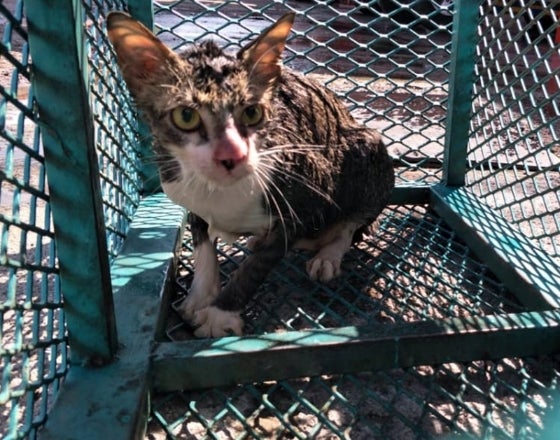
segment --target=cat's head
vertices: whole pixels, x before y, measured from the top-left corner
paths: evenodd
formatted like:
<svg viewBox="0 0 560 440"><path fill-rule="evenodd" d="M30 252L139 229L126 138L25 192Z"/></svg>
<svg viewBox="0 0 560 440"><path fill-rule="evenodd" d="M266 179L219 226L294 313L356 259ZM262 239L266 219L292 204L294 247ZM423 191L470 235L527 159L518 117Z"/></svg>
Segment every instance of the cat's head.
<svg viewBox="0 0 560 440"><path fill-rule="evenodd" d="M262 33L256 40L244 47L235 55L226 54L213 42L194 44L181 55L175 54L160 41L144 26L125 13L114 12L109 14L107 24L109 37L116 51L118 63L126 83L140 110L150 125L155 141L156 153L166 158L167 163L160 165L163 179L198 179L218 187L227 186L254 172L258 162L259 136L269 119L274 89L281 73L281 57L295 14L288 14Z"/></svg>

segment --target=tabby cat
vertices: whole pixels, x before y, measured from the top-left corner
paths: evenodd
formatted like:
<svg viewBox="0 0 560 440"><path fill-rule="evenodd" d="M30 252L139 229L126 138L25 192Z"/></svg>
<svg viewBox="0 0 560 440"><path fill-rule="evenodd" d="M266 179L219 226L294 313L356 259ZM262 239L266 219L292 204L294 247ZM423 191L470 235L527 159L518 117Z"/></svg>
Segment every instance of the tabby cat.
<svg viewBox="0 0 560 440"><path fill-rule="evenodd" d="M342 258L351 245L375 220L389 200L394 183L392 162L377 132L359 125L335 95L311 79L282 66L281 57L295 14L288 14L235 54L226 53L211 41L195 44L179 55L171 51L145 27L125 13L113 12L108 17L108 34L116 52L120 69L137 106L151 129L163 189L172 201L188 209L194 247L195 273L190 291L180 308L183 318L194 326L198 337L217 337L232 333L242 334L243 323L240 313L273 267L293 247L315 252L305 267L311 279L326 282L339 275ZM220 282L215 246L217 237L230 242L241 235L250 235L252 251L223 287Z"/></svg>

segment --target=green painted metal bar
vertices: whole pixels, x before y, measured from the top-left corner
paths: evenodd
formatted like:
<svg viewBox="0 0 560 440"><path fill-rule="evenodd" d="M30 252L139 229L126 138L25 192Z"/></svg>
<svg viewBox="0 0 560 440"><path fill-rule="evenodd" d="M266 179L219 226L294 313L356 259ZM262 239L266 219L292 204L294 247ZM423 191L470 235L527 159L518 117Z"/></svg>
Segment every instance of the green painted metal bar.
<svg viewBox="0 0 560 440"><path fill-rule="evenodd" d="M463 188L449 188L442 185L432 187L432 205L438 214L447 221L450 225L478 256L523 304L533 310L560 308L560 269L558 261L539 248L537 244L520 232L472 194Z"/></svg>
<svg viewBox="0 0 560 440"><path fill-rule="evenodd" d="M142 160L142 168L141 172L142 176L144 194L152 194L161 190L158 172L152 149L152 141L150 129L147 124L140 120L138 128L140 143L140 153ZM153 4L152 0L128 0L128 12L134 17L143 23L149 29L153 29L154 25Z"/></svg>
<svg viewBox="0 0 560 440"><path fill-rule="evenodd" d="M460 0L454 2L455 8L453 27L451 57L449 69L450 73L449 86L448 110L446 128L443 173L443 182L451 186L463 186L467 162L467 148L469 139L470 117L472 109L472 95L474 76L475 53L477 42L477 30L479 2L470 0Z"/></svg>
<svg viewBox="0 0 560 440"><path fill-rule="evenodd" d="M150 354L155 335L164 317L161 306L166 304L170 281L175 275L176 250L181 241L185 220L184 210L173 204L162 193L143 199L137 210L121 252L111 267L120 344L116 362L100 368L72 366L41 435L42 440L61 440L136 439L143 438L148 414L149 393L151 382L149 373L150 365Z"/></svg>
<svg viewBox="0 0 560 440"><path fill-rule="evenodd" d="M134 17L140 21L149 29L153 29L154 25L153 6L153 0L128 0L128 12Z"/></svg>
<svg viewBox="0 0 560 440"><path fill-rule="evenodd" d="M76 0L29 0L25 2L31 55L33 60L33 85L40 117L53 218L56 234L61 283L65 301L65 311L71 348L71 360L74 364L103 363L112 359L117 347L117 337L112 299L104 222L93 139L92 118L88 104L87 86L81 60L82 52L76 28L76 17L81 17L81 2Z"/></svg>
<svg viewBox="0 0 560 440"><path fill-rule="evenodd" d="M461 362L479 359L497 359L509 356L538 355L557 352L560 348L560 311L554 311L474 317L452 318L436 321L426 321L391 325L380 324L364 327L348 327L320 330L296 331L249 336L159 344L153 352L154 388L161 391L228 386L240 383L330 374L336 374L438 364L453 361Z"/></svg>

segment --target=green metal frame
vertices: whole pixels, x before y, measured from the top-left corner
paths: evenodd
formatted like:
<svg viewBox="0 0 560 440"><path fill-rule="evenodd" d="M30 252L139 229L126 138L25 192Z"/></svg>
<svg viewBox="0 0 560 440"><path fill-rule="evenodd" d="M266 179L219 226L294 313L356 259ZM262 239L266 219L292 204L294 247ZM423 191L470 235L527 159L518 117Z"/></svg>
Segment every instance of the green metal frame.
<svg viewBox="0 0 560 440"><path fill-rule="evenodd" d="M429 365L485 358L499 359L508 356L528 356L560 351L560 311L539 312L489 316L480 318L452 318L439 321L427 321L409 324L379 324L366 327L345 327L329 329L298 331L206 340L158 344L154 351L154 387L159 391L206 388L299 377L386 370L421 365Z"/></svg>
<svg viewBox="0 0 560 440"><path fill-rule="evenodd" d="M103 367L72 365L59 396L41 436L45 439L56 439L75 438L76 432L83 440L104 438L125 439L141 438L146 424L149 405L149 392L152 386L151 373L151 354L155 340L164 318L160 304L166 302L171 282L175 273L176 248L182 236L185 216L184 210L171 203L162 193L144 199L137 211L124 246L111 268L117 327L119 334L119 350L113 362Z"/></svg>
<svg viewBox="0 0 560 440"><path fill-rule="evenodd" d="M452 55L450 69L451 74L449 86L450 88L448 105L443 170L443 182L450 186L459 186L464 184L467 161L467 147L469 136L471 108L471 98L473 82L475 53L477 41L478 7L478 2L457 1L455 6L456 10L454 18L452 41Z"/></svg>
<svg viewBox="0 0 560 440"><path fill-rule="evenodd" d="M43 130L43 141L52 206L53 220L57 234L57 248L60 265L60 277L65 300L65 309L72 353L72 362L76 364L101 364L113 358L117 349L117 339L109 273L109 266L97 165L93 143L93 122L88 104L88 90L84 71L81 23L76 22L75 17L81 16L81 2L77 1L29 0L25 4L28 21L29 42L33 65L33 83ZM66 89L73 93L60 93ZM56 14L48 13L56 8Z"/></svg>
<svg viewBox="0 0 560 440"><path fill-rule="evenodd" d="M146 421L150 391L210 387L246 382L332 373L339 373L486 358L557 353L560 349L560 271L552 259L462 187L466 169L478 4L469 0L456 1L449 103L442 184L429 187L397 188L392 201L399 204L426 202L443 217L532 312L466 319L460 318L405 324L352 327L171 343L156 342L161 335L170 283L174 276L176 251L182 236L185 213L161 195L146 197L139 208L122 251L109 269L92 133L85 78L81 56L80 30L67 25L81 15L81 1L27 0L30 45L34 62L34 85L42 123L60 265L60 272L70 339L72 366L41 437L59 440L78 436L82 439L113 438L141 438ZM129 1L130 11L150 27L153 23L150 1ZM44 12L56 6L56 14ZM58 93L63 87L74 93Z"/></svg>

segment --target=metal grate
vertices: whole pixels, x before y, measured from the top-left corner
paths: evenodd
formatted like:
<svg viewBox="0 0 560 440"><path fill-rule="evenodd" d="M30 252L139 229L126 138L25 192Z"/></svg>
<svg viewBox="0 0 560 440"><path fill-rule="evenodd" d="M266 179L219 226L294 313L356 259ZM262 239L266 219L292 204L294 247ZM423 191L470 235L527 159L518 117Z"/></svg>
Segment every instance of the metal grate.
<svg viewBox="0 0 560 440"><path fill-rule="evenodd" d="M33 90L30 86L30 59L27 40L27 33L22 0L0 3L0 27L2 35L0 46L0 314L0 438L13 438L34 437L39 426L43 424L68 368L66 333L62 299L60 289L50 202L38 119L34 106Z"/></svg>
<svg viewBox="0 0 560 440"><path fill-rule="evenodd" d="M558 359L513 359L492 362L452 363L370 373L336 376L325 376L286 381L259 383L242 386L160 396L154 401L153 418L149 426L149 439L170 438L214 439L218 438L321 439L373 439L404 440L438 438L453 439L498 439L502 440L555 439L558 433L559 378Z"/></svg>
<svg viewBox="0 0 560 440"><path fill-rule="evenodd" d="M476 79L469 151L469 171L467 175L468 186L489 205L498 210L504 218L517 225L527 235L537 240L546 251L555 256L560 256L560 123L560 29L560 1L527 0L518 2L482 2L479 29L480 40L477 51Z"/></svg>
<svg viewBox="0 0 560 440"><path fill-rule="evenodd" d="M344 261L342 276L328 285L310 281L305 270L305 262L310 256L305 252L295 252L274 270L246 310L247 333L252 334L313 328L331 328L352 325L358 326L376 323L416 322L427 319L441 319L447 317L462 317L523 311L522 307L512 300L508 300L508 292L476 258L465 244L455 239L455 235L445 223L423 206L404 206L385 209L376 237L368 237L349 252ZM192 278L192 247L190 234L187 230L178 280L178 292L185 294ZM224 279L236 268L247 251L242 245L221 246L221 274ZM178 318L169 321L167 334L170 340L180 340L191 336L188 329Z"/></svg>
<svg viewBox="0 0 560 440"><path fill-rule="evenodd" d="M24 2L13 0L0 3L0 29L2 36L0 47L0 218L1 231L0 252L0 333L2 342L0 353L0 437L5 438L35 438L38 429L47 421L47 414L69 369L67 333L51 205L41 130L56 132L39 119L31 81L31 61ZM117 71L104 31L104 16L109 9L124 8L125 2L107 2L85 1L76 10L85 26L81 35L83 71L87 72L94 142L98 155L99 176L109 259L115 257L122 245L143 188L138 121L125 87ZM77 250L81 243L73 243ZM65 54L70 57L80 54Z"/></svg>
<svg viewBox="0 0 560 440"><path fill-rule="evenodd" d="M253 383L241 386L162 394L153 397L152 420L146 438L157 439L164 435L174 438L296 438L408 439L441 438L531 439L547 438L557 413L560 396L558 358L524 359L511 358L493 362L452 363L342 375L327 375L289 380ZM443 221L423 206L404 206L387 209L382 217L377 237L368 238L350 252L343 278L328 286L309 281L305 271L306 253L294 253L275 269L246 311L247 334L378 323L416 322L453 316L464 317L520 312L525 309L509 297L508 292ZM224 277L238 264L245 251L242 245L220 249L221 272ZM179 292L186 292L192 273L190 236L187 232L178 285ZM172 312L167 327L167 340L174 341L190 339L190 330Z"/></svg>
<svg viewBox="0 0 560 440"><path fill-rule="evenodd" d="M356 117L382 132L396 163L399 203L384 210L376 237L367 237L348 254L341 279L324 286L309 280L304 270L307 253L293 252L274 270L244 313L248 338L192 341L192 330L179 319L174 307L186 293L192 278L192 243L186 231L178 274L173 278L173 252L184 214L162 197L143 197L158 189L147 136L119 74L104 30L107 11L122 8L150 22L149 2L142 0L26 0L29 30L22 0L0 1L0 314L0 436L4 438L36 438L43 427L42 436L59 440L93 421L95 433L84 429L84 438L130 438L142 431L149 399L152 407L146 438L292 438L419 439L423 438L556 439L560 430L559 357L517 358L511 354L553 352L559 311L539 312L534 309L554 305L560 240L559 92L560 0L481 0L473 101L458 85L456 35L467 35L451 23L469 23L469 0L284 1L218 2L208 0L154 1L155 27L160 37L176 51L199 39L211 38L235 51L287 11L299 13L284 57L288 65L320 80L344 99ZM299 357L331 343L341 327L385 331L397 351L415 358L406 362L379 351L377 367L344 369L355 373L318 375L265 382L253 376L243 385L147 395L149 389L176 390L189 366L218 361L215 365L238 365L247 353L266 360L267 350L244 351L251 342L282 341L269 352L286 347L284 335L321 335L328 344L293 343ZM219 248L222 273L225 280L247 252L244 243ZM506 343L500 360L459 362L476 357L493 336ZM472 106L469 139L451 139L463 130L447 115ZM344 341L380 348L385 340L361 335ZM463 140L468 144L465 176L461 164L452 163ZM427 343L407 352L398 338L403 327L409 340ZM450 335L470 341L470 347L452 347ZM193 373L203 380L217 373L205 370ZM74 84L71 94L52 85ZM493 245L503 246L488 258L484 253ZM497 209L504 222L477 200ZM549 255L539 252L529 241L533 238ZM465 177L467 190L452 187ZM161 297L165 311L161 317L157 310ZM117 353L118 361L100 368ZM259 377L254 364L247 369Z"/></svg>

